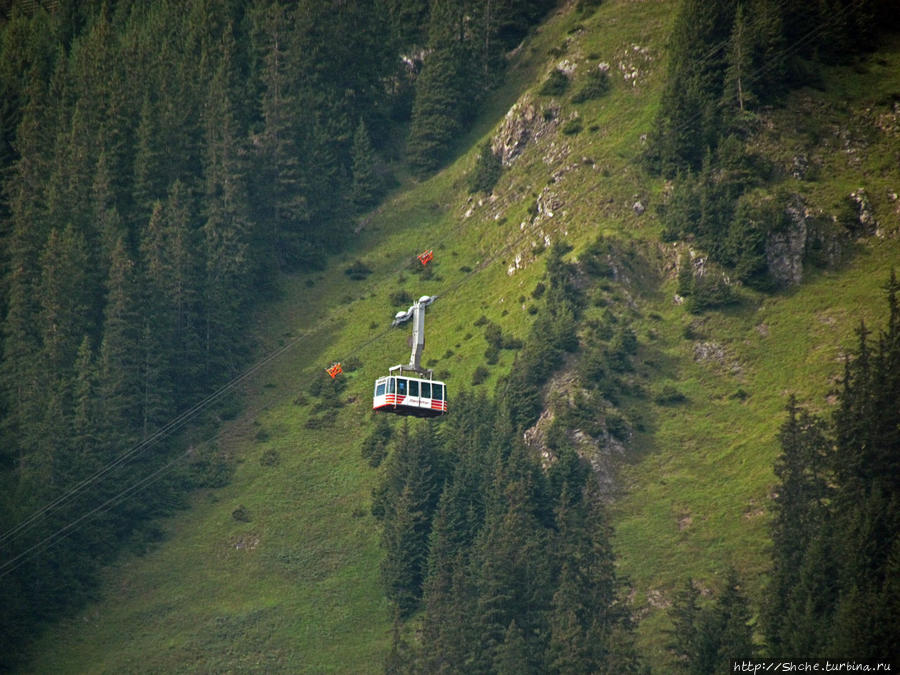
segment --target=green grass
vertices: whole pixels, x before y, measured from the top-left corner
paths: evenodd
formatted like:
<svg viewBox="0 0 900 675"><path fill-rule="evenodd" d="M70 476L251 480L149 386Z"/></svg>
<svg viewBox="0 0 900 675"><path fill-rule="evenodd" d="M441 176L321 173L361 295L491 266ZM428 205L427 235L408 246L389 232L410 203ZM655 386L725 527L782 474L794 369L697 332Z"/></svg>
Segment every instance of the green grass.
<svg viewBox="0 0 900 675"><path fill-rule="evenodd" d="M675 246L659 243L654 206L662 199L664 181L645 175L638 162L656 111L665 71L664 44L675 4L606 1L590 18L578 17L570 4L533 32L511 61L509 79L459 146L458 157L444 171L422 182L405 179L382 205L364 218L351 247L319 272L285 278L280 299L260 308L252 324L260 355L291 346L242 385L244 408L212 439L236 464L234 479L225 488L195 492L188 509L162 522L166 540L142 556L126 555L106 570L97 601L39 638L29 672L181 672L185 671L378 672L390 644L390 616L378 582L379 533L368 507L377 475L360 456L360 443L372 427L369 399L372 380L408 358L408 329L390 330L393 292L440 295L427 311L425 360L447 381L451 398L469 385L477 368L486 366L488 392L512 364L514 353L504 349L496 366L486 364L484 328L472 324L484 314L511 337L525 338L531 322L532 291L543 275L543 238L569 240L576 259L599 234L615 238L624 250L633 242L637 260L608 291L629 314L640 341L637 370L652 394L625 399L623 406L643 420L621 468L612 512L620 571L631 579L641 649L655 670L666 673L665 610L673 590L689 576L715 590L727 564L737 566L755 603L764 595L768 511L778 430L789 393L825 412L830 381L840 372L840 347L852 345L855 324L882 316L880 288L900 254L898 239L860 241L844 265L827 271L809 270L801 288L765 297L743 289L741 305L697 318L673 303ZM858 164L833 151L822 129L806 129L807 109L829 109L838 96L876 104L894 91L900 69L900 47L895 43L874 57L866 73L841 68L827 73L828 91L798 92L784 111L773 111L774 132L760 136L760 147L782 164L801 148L820 161L815 178L790 184L827 213L861 183L867 185L875 210L889 231L899 231L897 210L886 194L897 171L885 173L886 158L896 157L896 140L875 136ZM468 195L466 177L482 144L523 92L538 106L559 105L561 126L576 110L584 128L576 136L553 133L532 144L500 178L493 199ZM343 405L331 427L307 429L319 399L309 394L309 383L334 361L358 360L360 368L344 375ZM587 67L611 63L609 94L576 106L569 101ZM565 58L577 63L573 84L562 98L535 95L548 72ZM521 227L536 196L546 190L563 202L552 217ZM431 280L414 273L415 255L430 247L435 253ZM674 405L655 405L653 395L668 383L688 399ZM695 361L696 342L720 345L723 359ZM343 271L359 259L373 271L365 281L350 280ZM625 81L617 64L634 61L640 72L637 85ZM631 208L637 198L648 208L640 217ZM236 520L232 513L241 506L250 520Z"/></svg>
<svg viewBox="0 0 900 675"><path fill-rule="evenodd" d="M881 325L886 310L881 288L900 258L900 241L871 241L861 246L845 268L815 273L795 291L747 298L742 306L724 313L708 313L693 339L685 339L683 327L692 318L668 304L655 307L662 316L655 345L664 355L654 359L671 364L665 373L687 397L688 403L658 407L651 415L651 433L638 436L632 461L621 470L626 493L612 505L620 569L635 584L634 608L644 618L639 629L641 649L656 668L666 671L665 630L668 624L665 612L673 592L690 576L707 589L718 590L726 568L734 565L745 581L745 589L757 607L763 598L767 564L769 503L776 480L772 468L779 451L777 437L790 393L813 410L826 413L832 408L826 397L842 370L841 353L855 346L854 328L862 318L872 327ZM695 361L693 349L697 342L715 342L725 350L724 360ZM666 284L674 294L674 282Z"/></svg>

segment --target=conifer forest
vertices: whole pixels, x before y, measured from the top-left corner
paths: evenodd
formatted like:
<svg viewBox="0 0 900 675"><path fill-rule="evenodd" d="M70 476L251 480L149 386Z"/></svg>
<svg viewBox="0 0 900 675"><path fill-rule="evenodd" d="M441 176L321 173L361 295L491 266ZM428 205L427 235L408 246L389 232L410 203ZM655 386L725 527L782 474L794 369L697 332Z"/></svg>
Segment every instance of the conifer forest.
<svg viewBox="0 0 900 675"><path fill-rule="evenodd" d="M235 385L261 357L259 312L287 297L292 279L307 279L302 292L320 293L329 270L356 259L338 278L363 298L382 258L359 248L369 222L390 213L393 198L451 176L417 205L425 223L460 194L459 223L511 195L509 223L498 211L478 241L545 223L524 255L541 274L498 311L455 308L466 324L427 355L451 391L449 414L432 422L371 413L368 360L346 359L343 375L328 377L322 365L290 394L295 411L310 410L302 432L355 435L352 463L367 482L365 510L381 555L370 576L385 603L382 647L366 657L375 673L724 673L737 658L839 658L900 663L900 288L896 273L883 267L865 314L848 313L854 342L841 344L840 372L810 393L781 392L775 460L753 488L766 495L764 570L751 574L736 551L713 582L686 577L663 583L666 600L646 609L617 556L616 502L628 489L608 462L583 451L586 441L627 455L658 427L655 417L696 404L661 353L662 296L676 295L680 339L715 345L705 332L773 299L790 302L801 273L778 257L803 212L804 267L825 278L865 259L858 242L900 238L895 206L878 193L879 226L866 222L868 202L793 187L818 181L811 168L782 169L767 135L801 92L827 92L827 72L849 72L900 34L900 12L891 0L665 0L656 91L652 104L633 116L635 153L626 170L608 169L585 139L605 133L590 115L643 76L571 46L592 31L619 31L639 4L617 0L32 0L0 0L0 671L34 672L35 645L105 595L104 571L119 560L167 545L167 521L230 484L244 459L205 439L241 415L250 398ZM458 286L499 257L519 277L520 257L465 250L449 225L436 226L435 262L404 266L389 298L398 308L422 294L415 284L433 283L437 317ZM553 205L567 172L591 171L612 185L628 173L655 187L627 199L626 217L652 219L653 227L631 236L550 223L605 218L614 206L586 187ZM892 97L871 105L893 113L892 149L878 179L900 191L900 71L894 70ZM498 133L515 82L532 85L529 130ZM561 16L571 25L548 55L530 46ZM196 661L145 668L243 672L247 664ZM487 348L460 377L451 367L483 333ZM553 132L559 140L529 167L517 154ZM813 148L830 134L810 120L803 139ZM308 672L282 654L267 672ZM739 387L727 404L754 406L754 393ZM371 333L380 319L360 312L360 326ZM572 166L553 173L559 146Z"/></svg>

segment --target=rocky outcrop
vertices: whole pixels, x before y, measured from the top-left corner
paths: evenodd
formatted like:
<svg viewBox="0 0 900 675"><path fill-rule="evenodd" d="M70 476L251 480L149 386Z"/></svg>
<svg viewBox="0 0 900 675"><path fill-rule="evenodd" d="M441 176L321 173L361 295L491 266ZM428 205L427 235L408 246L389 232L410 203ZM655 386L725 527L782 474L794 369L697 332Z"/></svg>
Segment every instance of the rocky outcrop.
<svg viewBox="0 0 900 675"><path fill-rule="evenodd" d="M497 133L491 141L491 147L494 155L499 157L504 167L509 167L524 150L528 144L542 137L557 125L558 108L545 108L535 103L530 96L525 96L511 107Z"/></svg>
<svg viewBox="0 0 900 675"><path fill-rule="evenodd" d="M784 210L788 220L787 228L769 233L765 244L766 262L769 273L780 286L789 286L798 284L802 281L804 256L805 258L808 229L806 208L799 196L794 195Z"/></svg>
<svg viewBox="0 0 900 675"><path fill-rule="evenodd" d="M866 190L862 186L848 196L855 207L860 233L865 236L870 236L872 235L881 236L878 223L876 218Z"/></svg>

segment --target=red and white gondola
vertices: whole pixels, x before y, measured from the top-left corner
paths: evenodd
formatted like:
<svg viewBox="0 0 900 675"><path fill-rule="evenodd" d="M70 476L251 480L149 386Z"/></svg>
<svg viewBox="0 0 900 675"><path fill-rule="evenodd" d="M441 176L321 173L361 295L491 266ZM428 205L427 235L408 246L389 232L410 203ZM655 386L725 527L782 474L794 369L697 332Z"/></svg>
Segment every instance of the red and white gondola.
<svg viewBox="0 0 900 675"><path fill-rule="evenodd" d="M434 417L446 414L448 410L446 386L444 382L432 379L432 371L421 367L421 358L424 347L424 321L425 307L434 301L435 297L423 296L406 311L397 313L393 323L394 327L413 318L412 352L409 365L398 365L389 369L390 375L378 378L375 382L373 398L373 410L377 412L387 412L405 416Z"/></svg>

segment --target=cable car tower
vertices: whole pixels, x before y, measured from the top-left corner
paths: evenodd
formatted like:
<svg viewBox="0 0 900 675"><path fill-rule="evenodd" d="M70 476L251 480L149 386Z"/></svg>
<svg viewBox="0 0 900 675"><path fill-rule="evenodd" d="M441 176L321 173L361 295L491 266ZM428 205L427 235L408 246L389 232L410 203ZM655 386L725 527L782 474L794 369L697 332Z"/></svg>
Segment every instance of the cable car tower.
<svg viewBox="0 0 900 675"><path fill-rule="evenodd" d="M433 370L421 367L421 360L425 342L425 307L433 303L437 296L421 296L408 310L397 312L391 326L398 326L412 319L413 324L410 362L389 368L390 375L376 379L373 400L373 410L377 412L388 412L400 415L423 417L433 417L447 413L447 399L445 382L433 380Z"/></svg>

